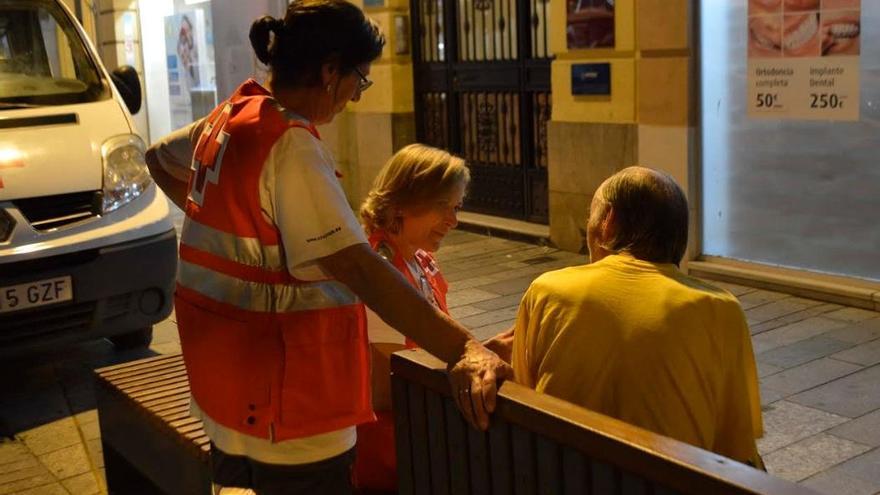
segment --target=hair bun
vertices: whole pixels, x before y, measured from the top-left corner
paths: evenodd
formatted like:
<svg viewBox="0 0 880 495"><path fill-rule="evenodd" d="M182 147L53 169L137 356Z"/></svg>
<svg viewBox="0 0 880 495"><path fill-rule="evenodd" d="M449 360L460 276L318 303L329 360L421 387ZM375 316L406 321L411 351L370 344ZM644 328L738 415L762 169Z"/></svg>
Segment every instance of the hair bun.
<svg viewBox="0 0 880 495"><path fill-rule="evenodd" d="M269 16L263 16L252 23L249 34L250 41L258 60L264 64L269 65L271 60L270 43L270 32L275 32L277 37L278 31L278 23L283 27L283 21Z"/></svg>

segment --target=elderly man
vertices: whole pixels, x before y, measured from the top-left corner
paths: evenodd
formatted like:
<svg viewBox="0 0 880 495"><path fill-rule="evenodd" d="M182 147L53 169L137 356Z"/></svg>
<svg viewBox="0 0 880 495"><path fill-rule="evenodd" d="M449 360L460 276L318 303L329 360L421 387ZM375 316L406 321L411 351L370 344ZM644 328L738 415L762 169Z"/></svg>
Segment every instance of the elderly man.
<svg viewBox="0 0 880 495"><path fill-rule="evenodd" d="M587 235L591 264L548 272L534 281L522 299L512 337L512 362L516 381L542 392L757 467L763 467L754 442L763 433L755 363L747 324L738 301L730 293L683 274L677 266L685 253L688 231L688 204L680 187L667 174L641 167L629 167L606 180L595 193L590 210ZM511 346L510 331L490 341L490 346L505 352Z"/></svg>

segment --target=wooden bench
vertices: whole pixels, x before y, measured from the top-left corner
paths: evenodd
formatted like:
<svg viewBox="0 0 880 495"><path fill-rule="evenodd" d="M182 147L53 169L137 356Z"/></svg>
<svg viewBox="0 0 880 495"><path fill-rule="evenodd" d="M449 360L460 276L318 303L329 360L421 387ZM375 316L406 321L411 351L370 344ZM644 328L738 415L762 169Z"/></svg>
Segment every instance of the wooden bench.
<svg viewBox="0 0 880 495"><path fill-rule="evenodd" d="M181 354L154 357L96 370L96 395L108 487L110 493L130 495L163 493L173 495L207 495L211 493L211 479L209 467L209 440L202 428L201 421L189 415L190 391Z"/></svg>
<svg viewBox="0 0 880 495"><path fill-rule="evenodd" d="M444 364L421 350L397 352L392 358L392 391L396 425L399 486L401 494L465 495L474 494L517 494L670 495L761 494L802 495L816 492L718 455L536 392L512 382L505 383L499 390L497 408L488 432L480 432L467 426L451 399Z"/></svg>

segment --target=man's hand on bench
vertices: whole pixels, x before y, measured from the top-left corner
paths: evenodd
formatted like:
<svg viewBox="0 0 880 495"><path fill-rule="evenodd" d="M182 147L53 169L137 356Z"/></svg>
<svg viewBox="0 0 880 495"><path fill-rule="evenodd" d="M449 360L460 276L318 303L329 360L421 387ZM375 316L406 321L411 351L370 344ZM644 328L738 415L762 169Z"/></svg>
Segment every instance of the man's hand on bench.
<svg viewBox="0 0 880 495"><path fill-rule="evenodd" d="M461 357L455 364L448 367L448 375L454 400L465 418L473 426L481 430L488 430L490 414L495 410L498 381L502 381L513 376L511 367L496 355L478 342L471 340L466 343Z"/></svg>

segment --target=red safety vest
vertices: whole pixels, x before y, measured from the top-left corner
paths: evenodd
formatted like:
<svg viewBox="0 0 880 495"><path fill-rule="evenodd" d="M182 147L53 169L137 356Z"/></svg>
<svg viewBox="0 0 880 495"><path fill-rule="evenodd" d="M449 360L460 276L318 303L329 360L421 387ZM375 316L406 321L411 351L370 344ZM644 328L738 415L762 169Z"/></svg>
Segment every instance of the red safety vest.
<svg viewBox="0 0 880 495"><path fill-rule="evenodd" d="M397 491L396 453L393 412L389 411L377 411L378 421L360 425L357 430L358 438L355 463L353 469L353 483L356 488L361 489L388 491ZM419 249L415 254L416 261L426 276L438 306L444 313L448 314L446 298L448 285L431 254ZM414 287L420 288L420 283L416 280L396 245L384 231L374 231L369 238L371 246L401 272ZM418 347L414 342L407 337L405 341L408 348Z"/></svg>
<svg viewBox="0 0 880 495"><path fill-rule="evenodd" d="M211 113L194 149L193 170L180 248L180 261L175 302L182 349L193 397L201 409L219 424L249 435L279 441L332 431L373 420L369 379L369 352L364 306L346 286L334 280L300 281L289 274L278 227L265 219L260 208L259 180L268 155L277 140L291 127L302 127L319 139L315 128L286 117L268 91L251 79Z"/></svg>

